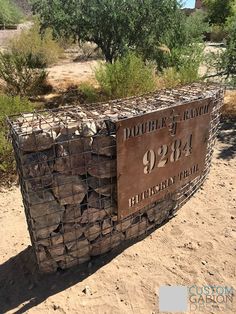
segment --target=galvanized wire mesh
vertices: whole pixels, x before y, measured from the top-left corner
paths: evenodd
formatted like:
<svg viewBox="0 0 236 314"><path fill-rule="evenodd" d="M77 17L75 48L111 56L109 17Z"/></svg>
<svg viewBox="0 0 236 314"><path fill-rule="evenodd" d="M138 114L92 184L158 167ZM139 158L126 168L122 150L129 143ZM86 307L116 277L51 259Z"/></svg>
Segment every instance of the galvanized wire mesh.
<svg viewBox="0 0 236 314"><path fill-rule="evenodd" d="M119 100L101 104L69 107L13 116L8 119L14 148L27 221L32 243L34 247L39 268L43 272L52 272L59 268L63 269L88 261L91 257L107 252L124 241L140 236L159 225L171 216L188 200L204 181L209 171L215 138L218 129L220 110L223 100L223 89L216 86L208 86L197 84L178 89L167 90L141 97ZM117 217L116 143L116 133L114 122L125 117L131 117L159 109L200 99L212 97L214 101L214 107L211 119L211 126L204 173L177 191L167 196L160 202L151 204L120 222Z"/></svg>

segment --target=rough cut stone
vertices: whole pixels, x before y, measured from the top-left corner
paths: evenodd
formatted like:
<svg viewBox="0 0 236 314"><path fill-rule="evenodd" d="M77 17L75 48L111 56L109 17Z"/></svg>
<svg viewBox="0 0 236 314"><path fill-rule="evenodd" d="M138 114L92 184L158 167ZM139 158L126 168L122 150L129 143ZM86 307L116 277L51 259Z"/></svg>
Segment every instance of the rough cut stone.
<svg viewBox="0 0 236 314"><path fill-rule="evenodd" d="M130 239L141 235L145 233L147 229L148 225L147 219L144 217L142 217L141 221L137 222L137 223L130 226L126 231L126 239Z"/></svg>
<svg viewBox="0 0 236 314"><path fill-rule="evenodd" d="M19 142L20 148L22 151L29 152L33 152L46 150L50 148L51 148L54 143L54 138L56 137L56 133L54 131L48 132L44 132L38 131L40 132L34 132L30 134L24 135L20 135L19 138Z"/></svg>
<svg viewBox="0 0 236 314"><path fill-rule="evenodd" d="M59 135L57 139L58 144L56 146L56 153L57 159L56 157L54 169L55 171L67 174L71 173L74 174L83 175L87 173L87 169L88 165L91 159L91 138L83 138L74 136L74 137L63 135Z"/></svg>
<svg viewBox="0 0 236 314"><path fill-rule="evenodd" d="M99 155L111 156L115 156L116 154L116 140L115 136L97 136L93 138L92 148L92 152L93 152Z"/></svg>
<svg viewBox="0 0 236 314"><path fill-rule="evenodd" d="M103 209L90 208L85 210L84 211L82 215L81 223L83 224L88 223L93 223L97 221L103 220L108 214L109 216L109 212L108 212Z"/></svg>
<svg viewBox="0 0 236 314"><path fill-rule="evenodd" d="M117 212L117 205L114 201L114 200L109 199L105 198L103 202L104 202L104 208L107 213L116 214Z"/></svg>
<svg viewBox="0 0 236 314"><path fill-rule="evenodd" d="M68 230L67 228L64 234L64 242L69 250L70 246L71 248L71 243L77 239L79 239L82 235L84 231L84 228L80 226L80 227L75 228L74 226L68 226Z"/></svg>
<svg viewBox="0 0 236 314"><path fill-rule="evenodd" d="M83 122L82 122L79 129L80 135L84 136L85 137L90 137L94 136L97 132L96 123L93 121L85 121Z"/></svg>
<svg viewBox="0 0 236 314"><path fill-rule="evenodd" d="M81 218L81 209L80 205L66 205L65 211L63 217L63 222L65 223L76 222L80 222Z"/></svg>
<svg viewBox="0 0 236 314"><path fill-rule="evenodd" d="M88 165L88 173L92 176L99 178L108 178L115 177L116 175L116 159L112 159L108 157L95 155L92 155L92 158Z"/></svg>
<svg viewBox="0 0 236 314"><path fill-rule="evenodd" d="M113 229L113 225L112 224L111 219L106 219L103 221L102 228L102 234L105 235L111 233Z"/></svg>
<svg viewBox="0 0 236 314"><path fill-rule="evenodd" d="M90 162L91 158L91 153L83 153L75 155L70 155L63 157L57 158L55 162L54 170L61 173L65 174L80 175L85 175L87 172L88 163Z"/></svg>
<svg viewBox="0 0 236 314"><path fill-rule="evenodd" d="M51 239L50 238L46 238L48 239L37 240L36 245L36 247L41 246L42 246L46 247L51 245Z"/></svg>
<svg viewBox="0 0 236 314"><path fill-rule="evenodd" d="M63 243L63 234L59 232L60 233L53 232L50 234L52 246L55 246L59 244Z"/></svg>
<svg viewBox="0 0 236 314"><path fill-rule="evenodd" d="M173 207L173 200L165 200L161 202L154 207L146 211L148 219L150 222L154 222L158 224L160 224L168 217L169 213L169 212Z"/></svg>
<svg viewBox="0 0 236 314"><path fill-rule="evenodd" d="M78 176L77 176L55 175L52 189L55 196L58 200L61 205L67 205L80 204L84 198L86 194L88 189L87 186L82 179Z"/></svg>
<svg viewBox="0 0 236 314"><path fill-rule="evenodd" d="M84 234L86 238L90 241L93 241L94 240L100 235L101 231L101 225L98 223L95 224L85 229Z"/></svg>
<svg viewBox="0 0 236 314"><path fill-rule="evenodd" d="M88 198L87 205L92 208L103 209L104 207L104 199L100 197L97 193L93 191L89 196Z"/></svg>
<svg viewBox="0 0 236 314"><path fill-rule="evenodd" d="M128 229L131 225L133 221L133 218L129 218L125 220L120 222L120 223L116 225L115 229L119 232L123 232Z"/></svg>
<svg viewBox="0 0 236 314"><path fill-rule="evenodd" d="M83 239L83 240L74 241L72 246L70 247L68 255L69 254L71 256L76 258L84 256L88 254L89 254L90 248L90 244L88 240L87 239Z"/></svg>
<svg viewBox="0 0 236 314"><path fill-rule="evenodd" d="M50 256L48 256L44 247L40 245L41 246L38 246L37 250L37 254L40 261L42 262L49 259L47 258Z"/></svg>
<svg viewBox="0 0 236 314"><path fill-rule="evenodd" d="M105 196L110 196L116 193L116 184L113 182L116 180L109 178L111 179L104 178L106 179L101 179L93 177L89 177L87 181L90 187L96 192Z"/></svg>
<svg viewBox="0 0 236 314"><path fill-rule="evenodd" d="M56 262L51 258L49 259L44 261L40 263L39 267L41 272L44 273L51 273L56 271L58 266Z"/></svg>
<svg viewBox="0 0 236 314"><path fill-rule="evenodd" d="M53 226L60 223L62 219L63 213L62 211L55 213L46 215L44 216L38 217L33 219L35 228L37 229L47 227ZM54 228L53 230L55 230Z"/></svg>
<svg viewBox="0 0 236 314"><path fill-rule="evenodd" d="M113 248L117 246L123 241L125 237L124 234L120 233L113 233L115 234L108 235L100 239L100 237L96 242L92 244L91 255L92 256L100 255L109 251Z"/></svg>
<svg viewBox="0 0 236 314"><path fill-rule="evenodd" d="M56 140L55 140L57 144L56 148L56 152L58 157L64 156L65 152L69 154L76 154L91 151L92 139L91 137L83 137L76 135L68 134L70 135L62 134L60 133L56 138ZM65 149L61 151L61 146Z"/></svg>
<svg viewBox="0 0 236 314"><path fill-rule="evenodd" d="M54 159L55 157L52 149L51 149L41 152L39 152L26 154L22 156L22 162L24 166L23 169L25 178L30 177L34 178L36 177L43 176L47 174L51 174L53 170Z"/></svg>
<svg viewBox="0 0 236 314"><path fill-rule="evenodd" d="M47 215L54 215L56 221L55 222L48 225L45 222L44 226L49 226L54 224L55 225L60 223L65 207L60 205L55 199L55 198L51 192L46 190L47 191L43 191L33 192L29 193L29 203L31 204L29 209L30 211L31 217L34 219L40 216L41 220L45 217L45 221L46 221L47 217Z"/></svg>
<svg viewBox="0 0 236 314"><path fill-rule="evenodd" d="M24 163L23 170L23 175L25 179L26 187L29 190L37 190L51 185L53 176L52 177L54 163L53 158L54 160L53 149L52 151L51 149L46 151L34 153L23 155L22 159L23 165Z"/></svg>
<svg viewBox="0 0 236 314"><path fill-rule="evenodd" d="M38 229L33 228L33 230L35 234L36 239L40 241L43 240L50 238L50 234L56 230L58 228L59 224L55 225L53 225L46 227L45 227Z"/></svg>
<svg viewBox="0 0 236 314"><path fill-rule="evenodd" d="M52 258L60 256L64 254L65 252L65 245L63 244L58 245L53 247L48 247L47 249L50 254Z"/></svg>
<svg viewBox="0 0 236 314"><path fill-rule="evenodd" d="M78 129L79 126L78 121L72 121L68 122L68 124L63 126L62 128L61 126L60 133L63 135L71 135L75 134L75 133Z"/></svg>

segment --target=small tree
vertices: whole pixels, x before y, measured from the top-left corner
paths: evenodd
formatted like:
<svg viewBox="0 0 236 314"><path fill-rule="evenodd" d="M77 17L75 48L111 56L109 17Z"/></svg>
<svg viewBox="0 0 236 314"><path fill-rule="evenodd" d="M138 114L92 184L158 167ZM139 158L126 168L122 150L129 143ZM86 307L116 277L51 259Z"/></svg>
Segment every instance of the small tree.
<svg viewBox="0 0 236 314"><path fill-rule="evenodd" d="M150 57L153 52L153 42L157 48L163 43L164 34L168 33L169 44L178 40L182 41L183 37L178 30L181 23L182 16L180 13L180 6L178 0L147 0L143 1L131 0L80 0L76 1L66 0L32 0L34 12L39 14L41 22L42 28L52 27L56 36L70 35L83 41L90 41L95 43L101 49L106 60L111 63L120 56L124 55L129 49L137 49L145 58Z"/></svg>
<svg viewBox="0 0 236 314"><path fill-rule="evenodd" d="M5 81L6 85L7 93L11 95L29 96L37 94L45 83L47 73L42 66L41 61L35 59L35 56L31 55L24 56L20 54L14 53L13 54L7 53L0 53L0 78ZM40 63L40 69L35 67Z"/></svg>
<svg viewBox="0 0 236 314"><path fill-rule="evenodd" d="M211 24L213 24L224 25L229 17L233 15L233 7L235 3L235 0L204 0L204 3L207 9L209 19Z"/></svg>
<svg viewBox="0 0 236 314"><path fill-rule="evenodd" d="M223 52L222 59L222 66L224 70L225 68L225 72L228 78L231 75L235 77L236 75L236 19L232 24L229 29L229 34L228 36L226 50L224 54Z"/></svg>

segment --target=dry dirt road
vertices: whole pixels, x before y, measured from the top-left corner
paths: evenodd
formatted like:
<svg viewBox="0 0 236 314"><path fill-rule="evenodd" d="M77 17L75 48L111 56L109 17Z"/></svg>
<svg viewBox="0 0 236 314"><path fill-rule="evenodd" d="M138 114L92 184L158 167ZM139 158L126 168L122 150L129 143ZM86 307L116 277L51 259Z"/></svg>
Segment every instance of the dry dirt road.
<svg viewBox="0 0 236 314"><path fill-rule="evenodd" d="M159 313L158 306L158 288L162 285L194 285L201 286L205 285L236 286L236 241L236 161L235 157L236 141L236 125L225 123L222 128L216 146L211 172L209 178L202 189L180 210L177 216L141 241L138 241L131 246L112 252L94 260L88 265L51 275L41 277L36 272L29 240L20 193L17 187L4 190L0 194L0 313L70 313L123 314L128 313L143 314ZM236 296L234 296L234 309L220 312L230 314L236 313ZM200 311L191 313L216 313L215 310Z"/></svg>

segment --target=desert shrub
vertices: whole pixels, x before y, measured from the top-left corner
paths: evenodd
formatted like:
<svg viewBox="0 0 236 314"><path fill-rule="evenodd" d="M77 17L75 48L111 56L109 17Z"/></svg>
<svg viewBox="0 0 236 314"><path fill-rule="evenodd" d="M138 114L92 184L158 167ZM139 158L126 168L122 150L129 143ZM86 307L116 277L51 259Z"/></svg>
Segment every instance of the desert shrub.
<svg viewBox="0 0 236 314"><path fill-rule="evenodd" d="M19 23L22 17L23 16L21 11L12 1L6 0L0 0L0 24L15 24Z"/></svg>
<svg viewBox="0 0 236 314"><path fill-rule="evenodd" d="M91 42L81 42L80 41L79 46L81 50L82 56L83 59L87 60L91 58L95 59L96 58L102 58L102 54L100 49L99 49L97 45Z"/></svg>
<svg viewBox="0 0 236 314"><path fill-rule="evenodd" d="M47 77L47 73L40 62L40 68L36 68L37 60L30 55L26 56L20 54L14 53L13 54L7 53L0 53L0 78L5 82L6 86L6 92L11 95L30 96L38 94L44 86Z"/></svg>
<svg viewBox="0 0 236 314"><path fill-rule="evenodd" d="M231 76L234 80L236 76L236 16L235 14L235 19L233 23L231 24L229 28L228 33L226 48L225 52L222 55L222 68L224 68L228 77Z"/></svg>
<svg viewBox="0 0 236 314"><path fill-rule="evenodd" d="M193 44L183 48L177 49L172 51L171 56L175 62L175 66L164 69L162 73L161 78L164 82L164 86L170 88L174 87L178 85L182 85L192 83L197 81L200 79L199 74L199 69L201 62L202 64L203 58L204 46L200 44Z"/></svg>
<svg viewBox="0 0 236 314"><path fill-rule="evenodd" d="M179 54L179 61L180 62L176 63L176 68L179 73L181 82L182 84L191 83L197 81L199 78L199 69L204 57L203 58L204 49L204 45L200 44L193 44L189 46L182 49L178 52Z"/></svg>
<svg viewBox="0 0 236 314"><path fill-rule="evenodd" d="M94 86L89 83L88 83L85 82L80 84L79 89L81 92L85 102L87 103L91 103L96 102L100 100L99 97L99 92Z"/></svg>
<svg viewBox="0 0 236 314"><path fill-rule="evenodd" d="M203 0L204 4L206 7L209 20L211 24L224 25L227 21L233 14L234 12L235 0L223 0L225 1L219 0Z"/></svg>
<svg viewBox="0 0 236 314"><path fill-rule="evenodd" d="M155 90L156 85L155 78L154 69L153 65L147 65L143 62L142 58L138 56L134 53L127 53L124 57L120 58L112 64L107 63L105 64L101 64L99 68L96 69L95 74L97 80L101 87L102 91L106 93L110 98L120 98L134 95L138 95Z"/></svg>
<svg viewBox="0 0 236 314"><path fill-rule="evenodd" d="M40 23L36 20L31 28L23 31L17 36L13 38L10 42L10 47L13 53L17 53L26 56L30 55L32 56L43 64L48 66L58 61L62 54L63 50L59 43L55 40L53 38L52 32L49 28L45 29L44 33L40 35Z"/></svg>
<svg viewBox="0 0 236 314"><path fill-rule="evenodd" d="M210 37L212 42L221 42L225 40L227 36L227 33L224 27L219 25L213 25L211 29L211 33Z"/></svg>
<svg viewBox="0 0 236 314"><path fill-rule="evenodd" d="M235 87L236 79L236 20L234 20L229 26L227 31L228 33L227 35L226 48L221 51L208 53L207 59L208 58L207 62L210 68L214 73L215 74L209 76L212 77L217 77L226 83L232 86L233 87Z"/></svg>
<svg viewBox="0 0 236 314"><path fill-rule="evenodd" d="M192 43L195 42L200 42L203 40L204 34L210 31L210 27L208 22L207 19L207 15L205 12L201 11L196 11L191 15L186 18L185 25L185 30L186 42Z"/></svg>
<svg viewBox="0 0 236 314"><path fill-rule="evenodd" d="M21 99L20 97L13 97L0 94L0 178L4 175L13 173L15 170L15 166L13 153L11 144L7 138L8 132L8 128L6 120L6 116L17 114L21 112L27 112L33 110L33 106L29 101L25 99Z"/></svg>

